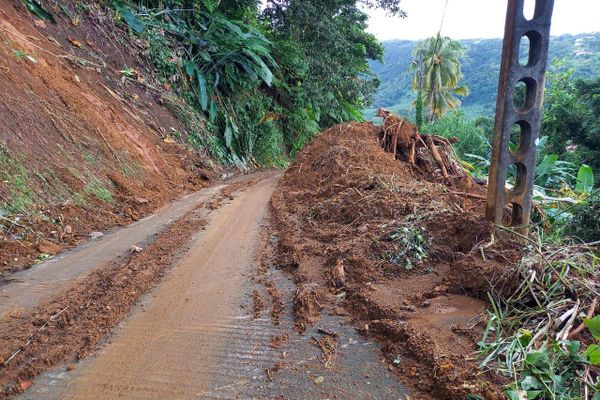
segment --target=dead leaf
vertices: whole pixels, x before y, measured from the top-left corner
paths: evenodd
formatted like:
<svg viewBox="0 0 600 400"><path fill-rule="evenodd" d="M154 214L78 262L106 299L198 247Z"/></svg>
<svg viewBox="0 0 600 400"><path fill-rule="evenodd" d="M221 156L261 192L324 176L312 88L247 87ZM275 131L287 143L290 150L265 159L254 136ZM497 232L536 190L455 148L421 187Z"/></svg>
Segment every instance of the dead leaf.
<svg viewBox="0 0 600 400"><path fill-rule="evenodd" d="M144 250L140 247L133 245L131 247L131 253L139 253L143 251Z"/></svg>
<svg viewBox="0 0 600 400"><path fill-rule="evenodd" d="M319 376L315 378L314 381L316 384L320 384L324 382L324 378L323 376Z"/></svg>
<svg viewBox="0 0 600 400"><path fill-rule="evenodd" d="M71 20L71 24L74 26L79 26L81 22L80 18L77 16L75 17Z"/></svg>
<svg viewBox="0 0 600 400"><path fill-rule="evenodd" d="M46 25L44 21L40 19L36 19L35 21L34 19L34 25L39 28L44 29L46 28Z"/></svg>
<svg viewBox="0 0 600 400"><path fill-rule="evenodd" d="M84 46L81 42L77 40L72 38L68 38L69 42L73 45L79 48L84 48Z"/></svg>
<svg viewBox="0 0 600 400"><path fill-rule="evenodd" d="M145 204L149 202L149 200L145 198L141 197L136 197L138 196L134 197L134 199L137 203L141 204Z"/></svg>
<svg viewBox="0 0 600 400"><path fill-rule="evenodd" d="M33 385L33 382L29 381L21 381L20 384L20 389L23 391L27 390L29 388Z"/></svg>
<svg viewBox="0 0 600 400"><path fill-rule="evenodd" d="M170 144L172 144L176 143L175 140L170 137L167 137L163 139L163 142Z"/></svg>

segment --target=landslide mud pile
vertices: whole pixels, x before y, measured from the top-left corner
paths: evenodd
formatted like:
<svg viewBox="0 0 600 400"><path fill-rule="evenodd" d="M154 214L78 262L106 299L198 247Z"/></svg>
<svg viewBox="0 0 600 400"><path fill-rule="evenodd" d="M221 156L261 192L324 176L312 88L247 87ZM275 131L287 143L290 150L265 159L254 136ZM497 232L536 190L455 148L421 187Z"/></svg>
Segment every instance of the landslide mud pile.
<svg viewBox="0 0 600 400"><path fill-rule="evenodd" d="M481 373L477 368L475 343L482 331L486 292L508 265L518 257L518 247L506 239L491 236L491 226L484 220L485 190L466 179L448 179L397 159L380 146L381 128L370 123L356 124L340 124L323 133L301 152L280 182L272 201L274 223L278 239L277 263L293 272L298 288L294 303L298 329L318 323L320 314L326 312L343 315L350 311L350 318L363 333L381 341L390 366L413 392L412 398L464 398L468 394L478 394L488 398L497 398L499 378Z"/></svg>

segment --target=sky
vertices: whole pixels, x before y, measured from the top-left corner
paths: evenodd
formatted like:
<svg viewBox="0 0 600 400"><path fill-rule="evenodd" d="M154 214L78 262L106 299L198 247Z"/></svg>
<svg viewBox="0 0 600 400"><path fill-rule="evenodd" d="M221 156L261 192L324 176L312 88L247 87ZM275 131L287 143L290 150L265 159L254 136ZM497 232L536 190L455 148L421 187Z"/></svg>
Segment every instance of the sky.
<svg viewBox="0 0 600 400"><path fill-rule="evenodd" d="M442 34L457 39L498 38L503 36L506 11L507 0L448 0L448 6L442 29ZM367 10L370 17L368 30L380 40L400 39L415 40L421 39L435 35L439 28L444 6L445 0L401 0L401 8L409 14L406 19L386 17L384 10ZM600 0L555 0L554 10L551 31L552 35L572 34L594 32L600 31ZM533 10L535 0L526 0L526 10Z"/></svg>

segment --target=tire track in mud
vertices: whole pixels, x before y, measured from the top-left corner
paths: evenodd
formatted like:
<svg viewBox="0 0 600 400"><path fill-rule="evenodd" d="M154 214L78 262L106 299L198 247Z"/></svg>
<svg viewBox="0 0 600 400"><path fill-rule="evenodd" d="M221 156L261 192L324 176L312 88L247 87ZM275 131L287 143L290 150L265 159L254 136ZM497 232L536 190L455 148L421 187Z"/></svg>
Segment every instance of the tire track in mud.
<svg viewBox="0 0 600 400"><path fill-rule="evenodd" d="M106 346L99 353L97 357L79 366L62 386L51 388L40 383L34 386L23 398L103 399L120 398L141 399L190 398L208 390L211 377L208 371L220 366L219 355L223 353L228 330L240 334L241 330L226 320L232 309L238 307L244 294L241 284L252 271L251 266L260 224L267 209L267 205L278 178L278 174L271 174L266 179L249 188L211 214L206 229L198 234L191 249L166 278L125 322ZM249 357L241 353L238 360Z"/></svg>
<svg viewBox="0 0 600 400"><path fill-rule="evenodd" d="M259 232L264 232L267 204L278 176L274 176L250 188L214 213L204 231L200 233L191 249L159 286L141 301L96 356L84 360L71 371L64 365L40 376L32 387L18 399L154 399L286 399L331 398L404 399L404 390L381 359L378 346L361 338L351 325L344 325L341 317L324 315L320 327L327 331L335 331L337 336L336 356L329 367L324 366L322 351L312 339L321 335L316 327L301 333L295 332L292 300L295 286L290 277L274 267L264 270L258 269L257 251L262 248ZM268 308L274 303L267 292L276 288L285 306L275 316ZM255 317L253 300L259 291L266 304ZM281 337L287 338L279 343L274 342ZM257 269L259 279L253 279Z"/></svg>
<svg viewBox="0 0 600 400"><path fill-rule="evenodd" d="M143 295L150 291L186 253L190 246L190 241L206 224L206 218L240 193L272 174L268 172L236 178L216 188L218 194L207 196L205 201L191 205L192 209L176 220L167 219L166 225L159 234L148 234L147 244L141 252L126 251L125 255L100 265L84 277L63 283L65 287L53 296L48 292L47 300L15 317L0 319L0 398L23 391L31 385L30 379L61 362L73 363L86 357L97 348L98 342L104 339L126 316ZM109 241L95 244L103 251L112 252ZM167 215L176 212L167 210ZM76 263L71 268L78 269ZM108 245L109 249L101 249Z"/></svg>

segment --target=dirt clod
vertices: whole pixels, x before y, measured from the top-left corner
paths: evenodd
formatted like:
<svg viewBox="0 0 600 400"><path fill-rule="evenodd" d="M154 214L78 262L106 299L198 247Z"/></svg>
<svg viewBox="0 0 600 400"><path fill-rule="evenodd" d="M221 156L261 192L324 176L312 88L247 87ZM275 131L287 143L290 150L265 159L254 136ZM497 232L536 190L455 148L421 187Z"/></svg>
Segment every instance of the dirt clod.
<svg viewBox="0 0 600 400"><path fill-rule="evenodd" d="M49 240L44 239L43 238L38 245L38 249L40 253L52 255L56 255L64 248L60 245L53 242Z"/></svg>

